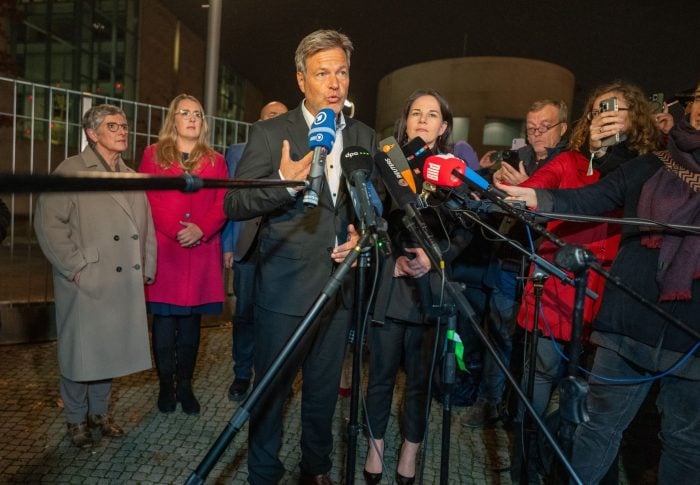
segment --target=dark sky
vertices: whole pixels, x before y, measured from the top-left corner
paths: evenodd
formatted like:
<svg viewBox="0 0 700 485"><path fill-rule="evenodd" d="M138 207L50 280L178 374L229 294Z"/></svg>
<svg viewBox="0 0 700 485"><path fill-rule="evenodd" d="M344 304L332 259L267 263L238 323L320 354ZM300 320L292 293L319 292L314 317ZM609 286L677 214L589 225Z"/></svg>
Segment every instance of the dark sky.
<svg viewBox="0 0 700 485"><path fill-rule="evenodd" d="M439 0L425 1L405 0L295 1L289 0L223 0L221 58L262 90L266 99L280 99L292 107L302 99L295 80L293 54L301 38L320 27L341 30L352 39L356 49L352 59L350 96L357 105L357 117L370 125L374 124L377 83L385 75L396 69L418 62L464 56L508 56L534 58L558 64L573 72L576 79L574 115L578 115L587 93L596 85L619 78L639 84L647 93L664 92L667 98L678 92L695 87L700 79L700 0L649 1L553 0ZM206 40L207 10L198 6L207 1L171 0L165 4Z"/></svg>

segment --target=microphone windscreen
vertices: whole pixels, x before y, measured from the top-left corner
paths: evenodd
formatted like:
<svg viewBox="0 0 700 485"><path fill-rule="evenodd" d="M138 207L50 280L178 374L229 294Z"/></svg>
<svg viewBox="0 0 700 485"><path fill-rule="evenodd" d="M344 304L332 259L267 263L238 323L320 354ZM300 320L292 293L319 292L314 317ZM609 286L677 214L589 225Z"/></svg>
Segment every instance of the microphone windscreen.
<svg viewBox="0 0 700 485"><path fill-rule="evenodd" d="M334 111L328 107L319 111L314 120L310 128L308 136L309 149L313 150L320 147L325 148L327 152L330 152L334 143L336 134L336 129L335 120L336 116Z"/></svg>
<svg viewBox="0 0 700 485"><path fill-rule="evenodd" d="M410 167L419 171L422 172L423 166L426 159L433 154L429 147L421 137L415 137L402 147L402 151L408 162Z"/></svg>
<svg viewBox="0 0 700 485"><path fill-rule="evenodd" d="M414 193L418 192L417 186L418 187L411 168L402 150L397 141L393 136L380 141L381 150L388 155L394 165L399 171Z"/></svg>
<svg viewBox="0 0 700 485"><path fill-rule="evenodd" d="M375 165L382 180L387 190L392 198L401 208L407 204L415 204L416 200L416 195L411 189L399 170L392 161L388 154L381 151L375 155L374 159Z"/></svg>
<svg viewBox="0 0 700 485"><path fill-rule="evenodd" d="M365 174L365 178L369 178L372 171L373 159L369 151L362 147L356 146L352 146L344 149L340 158L341 168L342 172L346 179L352 182L352 174L357 171L361 171Z"/></svg>
<svg viewBox="0 0 700 485"><path fill-rule="evenodd" d="M453 154L457 157L463 160L468 166L474 170L479 170L480 166L478 157L474 149L465 141L458 141L455 145L453 150Z"/></svg>
<svg viewBox="0 0 700 485"><path fill-rule="evenodd" d="M441 187L456 187L462 184L461 180L453 175L453 170L456 170L463 175L466 169L466 164L460 159L451 155L432 155L425 160L423 171L423 175L426 181Z"/></svg>

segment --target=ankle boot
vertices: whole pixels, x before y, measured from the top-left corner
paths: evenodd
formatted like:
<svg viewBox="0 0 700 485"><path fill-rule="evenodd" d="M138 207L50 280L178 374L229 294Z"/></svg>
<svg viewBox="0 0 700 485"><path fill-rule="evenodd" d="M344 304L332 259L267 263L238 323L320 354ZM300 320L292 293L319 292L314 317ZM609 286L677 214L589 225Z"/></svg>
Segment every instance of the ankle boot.
<svg viewBox="0 0 700 485"><path fill-rule="evenodd" d="M200 405L193 393L190 380L178 380L176 387L176 398L181 404L183 412L190 415L195 415L200 413Z"/></svg>

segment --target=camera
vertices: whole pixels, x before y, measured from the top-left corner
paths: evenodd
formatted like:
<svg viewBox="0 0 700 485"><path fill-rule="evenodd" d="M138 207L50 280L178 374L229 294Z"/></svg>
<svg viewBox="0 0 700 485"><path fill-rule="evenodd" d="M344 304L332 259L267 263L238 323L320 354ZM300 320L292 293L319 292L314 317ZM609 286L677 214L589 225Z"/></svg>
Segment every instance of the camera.
<svg viewBox="0 0 700 485"><path fill-rule="evenodd" d="M599 112L619 111L618 101L616 97L611 97L600 102L599 107ZM606 147L618 144L626 140L626 134L623 132L619 132L614 135L605 138L601 140L602 147Z"/></svg>
<svg viewBox="0 0 700 485"><path fill-rule="evenodd" d="M500 150L496 151L489 156L490 160L496 163L503 162L507 163L517 170L519 170L519 166L520 158L517 150Z"/></svg>
<svg viewBox="0 0 700 485"><path fill-rule="evenodd" d="M654 93L649 96L649 100L652 111L652 113L657 114L663 112L664 104L664 93Z"/></svg>

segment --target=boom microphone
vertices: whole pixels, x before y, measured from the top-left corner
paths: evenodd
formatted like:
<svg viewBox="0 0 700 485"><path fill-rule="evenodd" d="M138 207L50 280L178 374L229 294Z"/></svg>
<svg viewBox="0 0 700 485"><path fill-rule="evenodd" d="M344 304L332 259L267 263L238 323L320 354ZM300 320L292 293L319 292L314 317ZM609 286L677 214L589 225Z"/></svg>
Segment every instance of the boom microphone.
<svg viewBox="0 0 700 485"><path fill-rule="evenodd" d="M306 187L303 194L303 202L304 206L313 208L318 205L320 194L323 189L324 168L326 156L331 150L335 140L336 132L335 113L331 108L326 108L319 111L310 128L308 136L309 145L309 149L313 151L313 156L309 173Z"/></svg>
<svg viewBox="0 0 700 485"><path fill-rule="evenodd" d="M427 181L439 186L450 187L457 187L463 182L474 189L490 198L496 197L502 200L508 196L506 193L492 186L489 182L476 172L467 166L462 160L450 155L431 155L426 161L423 168L423 176Z"/></svg>

